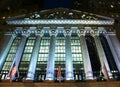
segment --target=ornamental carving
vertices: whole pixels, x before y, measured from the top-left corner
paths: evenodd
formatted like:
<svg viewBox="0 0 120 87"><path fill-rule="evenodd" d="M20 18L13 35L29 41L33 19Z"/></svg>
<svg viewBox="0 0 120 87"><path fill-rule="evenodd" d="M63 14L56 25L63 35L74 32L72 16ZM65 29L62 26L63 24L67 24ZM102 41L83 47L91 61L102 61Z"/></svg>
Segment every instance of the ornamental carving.
<svg viewBox="0 0 120 87"><path fill-rule="evenodd" d="M28 19L81 19L86 20L84 19L89 20L97 20L102 18L98 17L95 15L84 12L74 10L70 9L60 8L55 8L57 9L43 10L45 11L36 12L25 15L25 17L23 18Z"/></svg>

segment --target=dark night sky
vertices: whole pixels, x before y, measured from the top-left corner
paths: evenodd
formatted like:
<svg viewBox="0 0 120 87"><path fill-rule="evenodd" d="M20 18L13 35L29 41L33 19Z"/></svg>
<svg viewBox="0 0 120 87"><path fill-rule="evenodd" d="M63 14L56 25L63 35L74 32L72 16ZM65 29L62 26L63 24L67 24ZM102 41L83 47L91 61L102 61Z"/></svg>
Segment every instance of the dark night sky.
<svg viewBox="0 0 120 87"><path fill-rule="evenodd" d="M31 9L32 8L37 8L35 7L42 9L47 9L61 7L67 8L71 8L72 2L72 0L0 0L0 10L5 9L7 9L9 7L11 8L9 9L16 10L20 8L27 8Z"/></svg>
<svg viewBox="0 0 120 87"><path fill-rule="evenodd" d="M72 3L72 0L45 0L44 5L45 8L54 8L59 7L70 8Z"/></svg>

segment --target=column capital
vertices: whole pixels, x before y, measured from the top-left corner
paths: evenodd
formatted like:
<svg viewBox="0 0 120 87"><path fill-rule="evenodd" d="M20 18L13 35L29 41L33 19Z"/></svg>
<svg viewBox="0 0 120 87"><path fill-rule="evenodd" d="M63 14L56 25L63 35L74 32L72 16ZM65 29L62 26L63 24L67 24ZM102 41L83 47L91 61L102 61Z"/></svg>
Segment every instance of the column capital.
<svg viewBox="0 0 120 87"><path fill-rule="evenodd" d="M38 36L43 37L44 33L41 32Z"/></svg>
<svg viewBox="0 0 120 87"><path fill-rule="evenodd" d="M100 33L96 32L91 36L96 37L94 36L99 36L99 34Z"/></svg>
<svg viewBox="0 0 120 87"><path fill-rule="evenodd" d="M27 34L24 36L28 38L30 35L31 34Z"/></svg>
<svg viewBox="0 0 120 87"><path fill-rule="evenodd" d="M30 32L26 31L28 32L23 31L25 32L22 32L22 36L29 37L30 36Z"/></svg>
<svg viewBox="0 0 120 87"><path fill-rule="evenodd" d="M70 29L66 29L64 35L67 36L71 36L71 32Z"/></svg>
<svg viewBox="0 0 120 87"><path fill-rule="evenodd" d="M89 35L94 36L95 32L94 31L91 27L83 27L77 31L79 32L77 33L80 38L81 35L84 36L87 34L91 34Z"/></svg>
<svg viewBox="0 0 120 87"><path fill-rule="evenodd" d="M12 34L12 37L13 39L17 37L17 35L16 34Z"/></svg>
<svg viewBox="0 0 120 87"><path fill-rule="evenodd" d="M82 28L81 30L77 30L77 34L80 38L80 36L85 36L84 30Z"/></svg>
<svg viewBox="0 0 120 87"><path fill-rule="evenodd" d="M50 32L50 36L57 36L57 33L55 29L52 29Z"/></svg>

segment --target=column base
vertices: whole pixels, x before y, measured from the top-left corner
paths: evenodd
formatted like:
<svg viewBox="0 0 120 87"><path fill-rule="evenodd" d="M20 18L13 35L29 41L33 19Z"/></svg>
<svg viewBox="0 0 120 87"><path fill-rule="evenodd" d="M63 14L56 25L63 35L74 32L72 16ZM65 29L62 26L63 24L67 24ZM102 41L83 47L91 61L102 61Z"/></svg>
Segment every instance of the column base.
<svg viewBox="0 0 120 87"><path fill-rule="evenodd" d="M93 76L86 76L86 80L94 80Z"/></svg>
<svg viewBox="0 0 120 87"><path fill-rule="evenodd" d="M24 82L33 82L33 80L25 78L21 81Z"/></svg>
<svg viewBox="0 0 120 87"><path fill-rule="evenodd" d="M33 82L33 80L22 80L22 82Z"/></svg>

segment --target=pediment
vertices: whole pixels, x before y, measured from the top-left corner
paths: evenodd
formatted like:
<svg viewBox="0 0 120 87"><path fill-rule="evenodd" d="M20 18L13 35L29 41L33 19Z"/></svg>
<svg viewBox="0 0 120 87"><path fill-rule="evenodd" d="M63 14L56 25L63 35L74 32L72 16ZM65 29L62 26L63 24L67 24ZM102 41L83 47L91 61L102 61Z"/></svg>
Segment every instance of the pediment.
<svg viewBox="0 0 120 87"><path fill-rule="evenodd" d="M58 22L58 24L60 23L64 23L63 21L67 21L65 23L67 22L68 19L70 21L71 19L73 23L74 22L73 20L79 21L75 23L77 23L80 24L78 23L84 24L84 22L90 22L92 21L97 23L97 21L106 21L106 24L109 24L108 22L112 22L110 24L113 24L114 20L114 19L107 17L94 14L80 11L75 10L71 9L61 8L57 8L53 9L43 10L41 11L32 13L20 15L19 16L11 17L11 18L7 20L7 22L10 21L16 21L17 23L17 20L19 24L21 20L24 21L29 21L22 24L26 24L25 23L27 24L28 23L29 25L30 21L34 21L35 23L36 24L43 23L44 20L46 23L46 19L49 23L48 24L53 22L54 23ZM100 23L102 22L98 23L98 24L102 24ZM52 22L50 21L51 19L52 21ZM38 21L39 23L36 22ZM91 24L93 24L92 22ZM59 21L56 21L57 20Z"/></svg>

